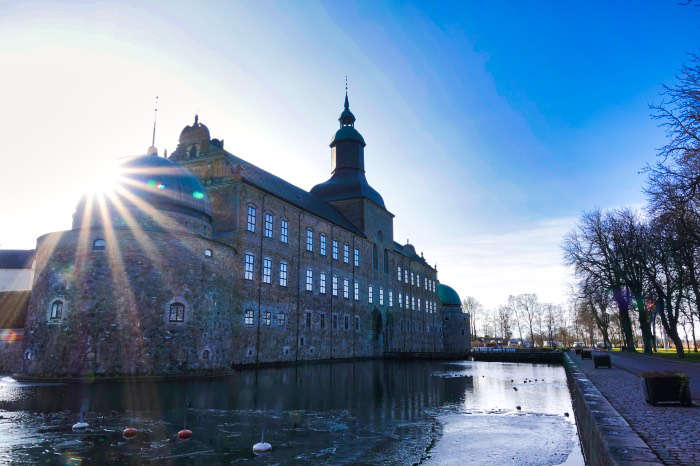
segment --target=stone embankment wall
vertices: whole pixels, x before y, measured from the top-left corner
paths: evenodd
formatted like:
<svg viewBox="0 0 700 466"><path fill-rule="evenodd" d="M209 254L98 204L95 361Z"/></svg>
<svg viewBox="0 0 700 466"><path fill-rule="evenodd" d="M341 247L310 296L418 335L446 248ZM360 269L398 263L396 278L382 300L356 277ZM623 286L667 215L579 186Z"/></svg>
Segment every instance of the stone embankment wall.
<svg viewBox="0 0 700 466"><path fill-rule="evenodd" d="M592 466L607 465L658 465L662 464L646 443L635 433L626 421L612 406L587 377L575 364L567 353L563 353L563 360L571 393L578 431L586 464Z"/></svg>

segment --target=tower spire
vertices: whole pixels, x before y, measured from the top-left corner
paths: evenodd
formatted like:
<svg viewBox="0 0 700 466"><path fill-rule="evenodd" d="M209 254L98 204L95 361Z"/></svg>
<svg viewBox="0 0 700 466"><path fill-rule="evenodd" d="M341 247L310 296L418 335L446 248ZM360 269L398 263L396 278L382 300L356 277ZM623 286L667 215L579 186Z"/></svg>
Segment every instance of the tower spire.
<svg viewBox="0 0 700 466"><path fill-rule="evenodd" d="M347 74L345 77L345 92L344 109L339 118L340 125L341 127L346 126L354 126L355 118L349 108L348 89L347 78Z"/></svg>
<svg viewBox="0 0 700 466"><path fill-rule="evenodd" d="M153 153L157 154L157 150L155 146L156 125L157 121L158 101L159 97L157 96L155 97L154 110L154 119L152 135L152 143L148 151L149 155Z"/></svg>

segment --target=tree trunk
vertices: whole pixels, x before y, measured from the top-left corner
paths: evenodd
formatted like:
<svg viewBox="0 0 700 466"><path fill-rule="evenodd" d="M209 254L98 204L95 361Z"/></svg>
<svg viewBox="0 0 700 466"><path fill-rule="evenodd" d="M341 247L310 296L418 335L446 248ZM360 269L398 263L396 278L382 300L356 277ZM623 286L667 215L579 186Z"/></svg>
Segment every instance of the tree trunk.
<svg viewBox="0 0 700 466"><path fill-rule="evenodd" d="M650 320L648 311L646 309L644 299L638 296L635 300L636 307L639 315L639 324L642 336L643 344L643 350L645 354L652 354L653 340L653 336L651 330Z"/></svg>
<svg viewBox="0 0 700 466"><path fill-rule="evenodd" d="M626 296L622 296L620 292L614 294L614 298L618 307L621 331L624 333L624 342L625 346L621 350L632 352L636 352L631 322L628 307L628 303Z"/></svg>

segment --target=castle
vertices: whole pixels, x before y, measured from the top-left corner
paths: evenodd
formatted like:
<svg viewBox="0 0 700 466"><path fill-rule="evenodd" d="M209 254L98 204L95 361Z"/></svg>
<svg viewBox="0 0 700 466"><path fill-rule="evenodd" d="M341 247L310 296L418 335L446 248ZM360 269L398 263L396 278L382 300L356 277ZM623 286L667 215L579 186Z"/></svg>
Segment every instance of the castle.
<svg viewBox="0 0 700 466"><path fill-rule="evenodd" d="M411 245L394 242L393 217L380 194L367 183L364 167L365 140L357 130L346 94L339 128L331 142L332 177L307 192L225 151L223 141L211 137L208 128L196 119L182 130L176 150L165 159L151 146L147 155L126 159L121 166L121 182L111 195L84 195L76 209L71 230L46 234L37 239L33 265L34 276L28 305L19 372L30 377L66 377L214 373L244 365L424 353L464 353L469 347L469 316L462 312L459 296L453 289L438 282L437 272Z"/></svg>

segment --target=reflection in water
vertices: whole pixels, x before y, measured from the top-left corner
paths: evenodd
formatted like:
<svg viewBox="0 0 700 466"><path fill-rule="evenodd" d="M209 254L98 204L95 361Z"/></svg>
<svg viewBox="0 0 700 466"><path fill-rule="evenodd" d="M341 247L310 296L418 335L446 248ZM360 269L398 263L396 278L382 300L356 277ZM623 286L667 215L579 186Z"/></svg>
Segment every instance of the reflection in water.
<svg viewBox="0 0 700 466"><path fill-rule="evenodd" d="M412 463L424 460L442 463L463 458L458 448L469 448L472 459L486 427L498 423L498 436L521 431L522 418L534 433L539 425L551 444L551 430L563 432L563 440L554 445L560 451L546 460L550 465L564 462L572 451L574 460L580 457L572 416L565 418L562 413L571 411L571 403L562 367L480 362L424 362L366 361L319 364L293 367L242 371L229 378L193 381L145 383L60 384L46 385L0 381L0 461L69 463L83 458L92 464L113 462L140 464L147 460L176 464L210 464L252 461L259 463ZM254 457L251 448L261 437L262 431L274 450L266 456ZM82 411L90 427L84 434L70 431ZM126 426L136 426L140 432L135 440L125 441L120 434ZM176 432L186 426L194 432L192 440L185 442L175 440ZM534 463L525 456L519 456L521 464ZM522 405L521 414L516 416L516 405ZM543 465L541 455L531 457ZM480 454L490 458L487 450Z"/></svg>

